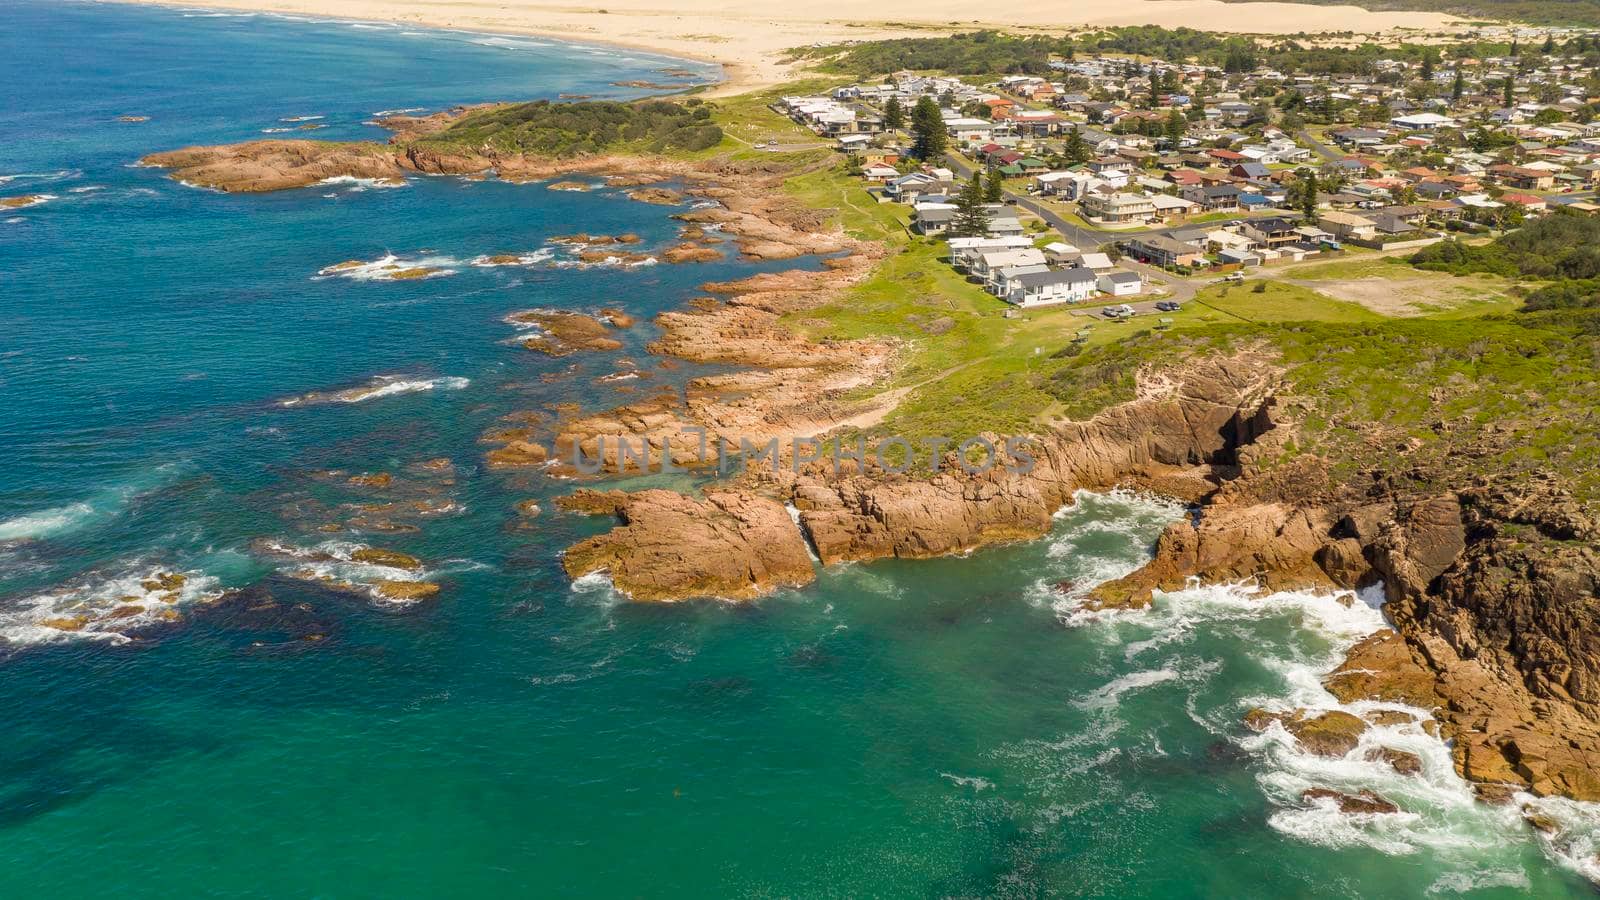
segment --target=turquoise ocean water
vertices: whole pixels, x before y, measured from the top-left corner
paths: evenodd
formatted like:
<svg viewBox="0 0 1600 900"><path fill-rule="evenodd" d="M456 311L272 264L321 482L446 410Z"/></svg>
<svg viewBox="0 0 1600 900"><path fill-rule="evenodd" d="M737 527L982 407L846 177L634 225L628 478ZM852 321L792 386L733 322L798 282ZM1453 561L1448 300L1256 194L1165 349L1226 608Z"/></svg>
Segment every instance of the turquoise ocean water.
<svg viewBox="0 0 1600 900"><path fill-rule="evenodd" d="M681 306L701 283L762 269L739 261L687 266L472 266L485 253L569 261L547 238L572 231L635 232L659 248L677 234L670 208L634 204L612 190L575 193L452 178L414 178L402 189L343 183L263 196L230 196L186 187L131 163L149 151L321 124L309 137L373 138L373 112L571 93L629 96L612 84L693 65L628 51L357 23L72 3L0 0L0 197L45 194L49 201L0 216L0 896L1150 896L1584 896L1596 846L1591 809L1546 803L1571 828L1538 840L1514 810L1479 807L1450 769L1447 750L1414 726L1380 729L1366 739L1422 754L1425 774L1408 779L1361 760L1322 761L1238 724L1252 705L1334 705L1316 684L1346 646L1383 623L1371 604L1200 587L1165 597L1153 612L1096 619L1074 614L1068 592L1138 566L1159 529L1183 510L1145 497L1083 496L1046 539L954 559L834 567L815 586L751 604L626 605L601 582L568 585L555 554L606 524L553 511L563 484L483 470L479 436L508 413L573 402L600 409L628 398L595 380L634 359L660 383L680 383L696 369L657 370L645 352L654 312ZM510 344L506 314L534 307L592 310L619 305L641 319L620 351L551 361ZM445 588L436 600L401 607L293 577L302 569L358 580L374 572L341 559L358 543L416 554ZM173 622L140 618L75 634L43 625L84 603L102 612L143 593L152 571L189 573ZM1356 820L1299 799L1311 786L1375 790L1403 806L1399 815ZM316 276L325 265L390 256L450 271L420 282ZM367 383L387 389L364 402L283 404L285 399ZM326 471L395 473L390 489L354 488ZM403 527L329 535L318 526L354 517ZM512 508L532 496L546 511L528 524ZM417 465L440 456L455 461L453 478ZM357 509L357 504L424 503L409 511Z"/></svg>

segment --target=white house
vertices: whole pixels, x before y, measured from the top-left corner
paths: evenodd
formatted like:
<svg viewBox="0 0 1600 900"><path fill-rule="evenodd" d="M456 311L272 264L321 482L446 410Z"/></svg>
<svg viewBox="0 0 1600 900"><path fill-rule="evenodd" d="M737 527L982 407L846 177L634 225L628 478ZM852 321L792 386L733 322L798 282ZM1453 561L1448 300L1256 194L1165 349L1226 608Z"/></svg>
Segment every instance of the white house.
<svg viewBox="0 0 1600 900"><path fill-rule="evenodd" d="M1079 302L1090 297L1096 292L1097 280L1093 273L1083 269L1050 270L1018 274L1004 285L1003 298L1020 307L1031 307L1070 302Z"/></svg>
<svg viewBox="0 0 1600 900"><path fill-rule="evenodd" d="M1143 285L1142 278L1138 273L1124 270L1115 270L1097 275L1097 284L1100 291L1115 297L1138 295L1142 290Z"/></svg>
<svg viewBox="0 0 1600 900"><path fill-rule="evenodd" d="M980 251L972 257L970 273L987 282L994 271L1010 266L1029 265L1046 265L1046 260L1042 251L1032 247L1025 247L1014 249L1001 249Z"/></svg>
<svg viewBox="0 0 1600 900"><path fill-rule="evenodd" d="M1393 117L1390 121L1391 125L1402 129L1428 131L1443 128L1452 128L1456 126L1456 120L1436 113L1424 112Z"/></svg>
<svg viewBox="0 0 1600 900"><path fill-rule="evenodd" d="M1014 282L1021 277L1050 271L1049 266L1042 264L1026 264L1002 267L991 272L985 288L991 293L1001 297L1009 296Z"/></svg>

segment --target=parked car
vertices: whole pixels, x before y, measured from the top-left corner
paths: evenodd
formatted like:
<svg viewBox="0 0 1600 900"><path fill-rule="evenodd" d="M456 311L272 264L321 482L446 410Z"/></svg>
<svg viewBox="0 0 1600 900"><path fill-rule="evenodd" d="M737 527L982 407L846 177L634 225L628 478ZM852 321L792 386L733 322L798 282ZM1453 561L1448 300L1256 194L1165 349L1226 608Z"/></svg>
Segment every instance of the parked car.
<svg viewBox="0 0 1600 900"><path fill-rule="evenodd" d="M1158 311L1169 312L1181 310L1181 304L1175 301L1169 300L1156 302L1155 307Z"/></svg>
<svg viewBox="0 0 1600 900"><path fill-rule="evenodd" d="M1244 277L1242 273L1234 272L1226 275L1220 280L1224 283L1241 283L1244 281Z"/></svg>

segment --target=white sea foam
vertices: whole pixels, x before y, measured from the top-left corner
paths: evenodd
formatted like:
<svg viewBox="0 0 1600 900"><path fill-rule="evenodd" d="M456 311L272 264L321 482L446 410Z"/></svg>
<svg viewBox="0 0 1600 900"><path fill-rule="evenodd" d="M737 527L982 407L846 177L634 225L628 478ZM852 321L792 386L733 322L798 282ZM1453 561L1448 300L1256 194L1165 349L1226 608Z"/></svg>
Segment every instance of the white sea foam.
<svg viewBox="0 0 1600 900"><path fill-rule="evenodd" d="M994 788L994 784L987 779L976 776L963 776L945 772L940 772L940 777L944 778L959 786L972 788L975 793Z"/></svg>
<svg viewBox="0 0 1600 900"><path fill-rule="evenodd" d="M382 590L381 582L422 583L440 573L433 571L359 559L361 552L371 549L368 545L346 541L327 541L311 547L301 547L278 541L262 541L258 546L264 553L281 561L280 571L289 577L327 585L338 589L360 593L382 605L407 606L417 601L389 595Z"/></svg>
<svg viewBox="0 0 1600 900"><path fill-rule="evenodd" d="M81 640L96 640L124 644L132 631L178 617L179 607L217 599L222 593L217 579L199 570L180 571L134 560L110 572L95 571L48 591L6 602L0 609L0 642L16 646L23 646Z"/></svg>
<svg viewBox="0 0 1600 900"><path fill-rule="evenodd" d="M471 266L488 268L506 266L532 266L547 262L555 257L555 248L545 247L530 253L500 254L479 256L470 261Z"/></svg>
<svg viewBox="0 0 1600 900"><path fill-rule="evenodd" d="M9 198L14 202L3 207L9 210L19 210L30 209L50 202L60 198L56 195L45 193L41 193L15 198Z"/></svg>
<svg viewBox="0 0 1600 900"><path fill-rule="evenodd" d="M346 175L330 177L322 180L316 184L326 186L349 186L350 192L357 192L369 189L388 189L409 187L409 182L404 179L396 178L364 178Z"/></svg>
<svg viewBox="0 0 1600 900"><path fill-rule="evenodd" d="M0 522L0 541L25 540L39 539L74 530L97 514L96 507L86 502L79 502L38 512L26 514Z"/></svg>
<svg viewBox="0 0 1600 900"><path fill-rule="evenodd" d="M177 465L165 465L146 472L125 483L102 490L86 499L22 514L0 521L0 542L29 541L59 537L117 515L136 497L165 483L178 469Z"/></svg>
<svg viewBox="0 0 1600 900"><path fill-rule="evenodd" d="M367 385L328 392L313 392L279 401L280 406L290 407L323 403L354 403L411 393L439 390L462 390L470 385L470 378L452 376L418 379L399 376L382 375L372 379Z"/></svg>
<svg viewBox="0 0 1600 900"><path fill-rule="evenodd" d="M361 281L382 281L386 282L429 279L457 274L455 267L461 264L449 256L424 256L413 258L404 258L391 253L372 261L351 260L324 267L315 274L318 279L335 277Z"/></svg>
<svg viewBox="0 0 1600 900"><path fill-rule="evenodd" d="M1233 741L1259 761L1258 785L1273 805L1268 826L1293 839L1332 848L1365 848L1390 855L1424 854L1449 873L1435 887L1444 892L1461 885L1514 886L1528 883L1517 849L1531 834L1522 817L1522 805L1548 814L1560 828L1538 840L1553 859L1590 879L1600 880L1600 805L1521 797L1511 806L1495 807L1478 802L1470 785L1456 773L1449 746L1424 727L1431 713L1399 704L1370 701L1342 703L1322 686L1322 679L1358 640L1386 627L1379 594L1267 592L1246 584L1191 586L1159 595L1150 609L1103 619L1096 625L1123 640L1123 660L1160 659L1162 664L1123 675L1077 701L1081 707L1114 716L1117 704L1131 692L1178 680L1199 686L1209 682L1218 664L1191 665L1182 651L1206 634L1235 638L1259 665L1277 674L1278 687L1266 696L1245 697L1208 709L1196 704L1201 691L1193 690L1185 706L1191 717L1213 733ZM1243 714L1254 706L1282 714L1304 709L1309 717L1337 709L1370 722L1352 751L1334 759L1309 752L1278 722L1256 734L1241 726ZM1315 787L1354 796L1368 790L1398 807L1398 813L1343 813L1333 798L1304 798ZM1401 774L1379 754L1385 750L1414 754L1421 763L1418 774ZM1300 632L1287 639L1267 637L1272 620L1291 622ZM1379 713L1405 713L1404 722L1376 724Z"/></svg>
<svg viewBox="0 0 1600 900"><path fill-rule="evenodd" d="M1076 704L1089 709L1103 709L1117 706L1124 694L1181 678L1180 672L1170 668L1161 668L1152 670L1138 671L1123 675L1097 689Z"/></svg>
<svg viewBox="0 0 1600 900"><path fill-rule="evenodd" d="M471 43L482 46L512 50L549 48L553 44L524 38L514 38L498 36L489 36L472 40Z"/></svg>

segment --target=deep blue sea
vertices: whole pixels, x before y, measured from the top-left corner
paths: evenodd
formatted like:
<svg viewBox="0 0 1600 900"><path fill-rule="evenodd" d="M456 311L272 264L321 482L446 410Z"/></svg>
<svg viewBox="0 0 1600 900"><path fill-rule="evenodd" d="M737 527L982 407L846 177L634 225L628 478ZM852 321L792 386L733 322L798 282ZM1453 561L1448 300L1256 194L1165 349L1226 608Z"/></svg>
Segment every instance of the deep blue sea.
<svg viewBox="0 0 1600 900"><path fill-rule="evenodd" d="M485 469L481 434L556 403L601 409L694 376L696 367L662 368L646 351L655 312L681 307L701 284L763 269L737 260L695 265L580 266L549 238L574 231L641 234L645 251L675 241L674 208L637 204L603 185L584 193L457 178L413 178L402 188L345 182L268 195L227 195L185 186L134 162L153 150L273 136L382 140L375 112L574 94L636 96L612 83L707 67L623 50L366 23L40 0L0 0L0 195L44 199L0 218L0 897L324 896L1589 896L1600 818L1591 807L1541 801L1566 827L1538 838L1514 808L1481 807L1419 724L1373 728L1348 760L1313 758L1279 732L1249 733L1239 719L1253 705L1335 707L1317 681L1351 643L1384 624L1376 603L1201 587L1164 596L1152 611L1096 619L1075 612L1056 584L1082 586L1132 570L1179 507L1146 497L1083 495L1046 539L952 559L836 566L812 587L749 604L630 605L599 582L570 586L557 563L561 548L608 525L552 508L569 484ZM615 305L639 318L620 351L551 359L520 348L506 315L541 306L590 312ZM359 589L374 578L414 576L352 558L364 546L414 554L443 591L414 605L384 602ZM1380 792L1403 812L1359 819L1300 797L1313 786ZM441 270L423 280L320 276L324 266L387 259ZM1360 757L1381 745L1418 752L1425 771L1407 778ZM632 364L651 375L635 395L596 380ZM374 390L358 402L283 402L363 385ZM529 265L475 266L490 254L523 254ZM350 484L363 473L389 473L389 486ZM545 511L530 520L514 506L533 497Z"/></svg>

